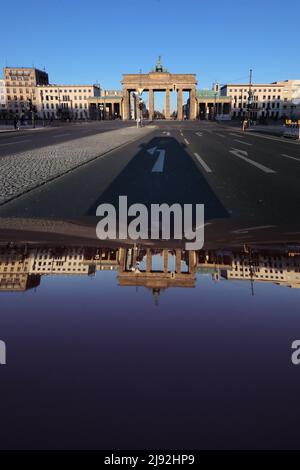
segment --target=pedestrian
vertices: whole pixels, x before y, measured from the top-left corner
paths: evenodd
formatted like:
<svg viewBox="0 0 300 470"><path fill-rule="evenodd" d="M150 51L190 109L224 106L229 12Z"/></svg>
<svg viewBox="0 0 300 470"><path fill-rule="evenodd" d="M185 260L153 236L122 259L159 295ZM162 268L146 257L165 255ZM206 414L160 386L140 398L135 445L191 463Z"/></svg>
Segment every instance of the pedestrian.
<svg viewBox="0 0 300 470"><path fill-rule="evenodd" d="M18 118L16 125L17 130L20 130L20 121Z"/></svg>
<svg viewBox="0 0 300 470"><path fill-rule="evenodd" d="M244 119L242 125L242 130L245 131L248 125L248 123L247 119Z"/></svg>
<svg viewBox="0 0 300 470"><path fill-rule="evenodd" d="M15 131L17 128L17 119L15 116L13 121L14 127Z"/></svg>

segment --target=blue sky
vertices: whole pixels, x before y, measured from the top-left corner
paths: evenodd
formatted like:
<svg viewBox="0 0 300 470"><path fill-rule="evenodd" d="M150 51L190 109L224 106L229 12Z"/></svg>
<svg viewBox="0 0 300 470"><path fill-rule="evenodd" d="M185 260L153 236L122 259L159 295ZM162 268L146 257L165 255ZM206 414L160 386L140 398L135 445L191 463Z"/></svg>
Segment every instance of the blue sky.
<svg viewBox="0 0 300 470"><path fill-rule="evenodd" d="M266 82L290 78L300 78L299 43L299 29L300 1L284 2L277 0L230 0L224 1L184 0L52 0L48 2L16 0L12 3L4 1L1 7L1 23L2 41L0 65L46 67L51 83L92 83L98 80L104 88L120 88L121 73L147 72L154 66L158 55L162 55L162 64L174 73L197 73L198 88L209 88L215 79L221 83L247 81L249 67L253 67L253 79L257 82Z"/></svg>

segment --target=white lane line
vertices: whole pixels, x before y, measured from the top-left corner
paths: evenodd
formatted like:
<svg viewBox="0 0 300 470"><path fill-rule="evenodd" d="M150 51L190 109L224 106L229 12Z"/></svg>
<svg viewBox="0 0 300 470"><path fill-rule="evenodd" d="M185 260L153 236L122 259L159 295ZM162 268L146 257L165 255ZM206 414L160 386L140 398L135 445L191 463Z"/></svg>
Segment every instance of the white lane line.
<svg viewBox="0 0 300 470"><path fill-rule="evenodd" d="M290 156L286 154L281 154L281 156L287 158L295 160L300 162L300 159L299 159L295 157Z"/></svg>
<svg viewBox="0 0 300 470"><path fill-rule="evenodd" d="M226 138L226 136L222 134L216 133L214 134L220 137Z"/></svg>
<svg viewBox="0 0 300 470"><path fill-rule="evenodd" d="M185 142L188 146L190 143L185 137L184 139Z"/></svg>
<svg viewBox="0 0 300 470"><path fill-rule="evenodd" d="M243 137L245 136L238 134L234 133L230 133L228 134L236 137L244 138Z"/></svg>
<svg viewBox="0 0 300 470"><path fill-rule="evenodd" d="M194 157L195 156L197 160L207 173L212 173L212 170L211 169L206 163L199 155L198 153L194 153Z"/></svg>
<svg viewBox="0 0 300 470"><path fill-rule="evenodd" d="M23 140L17 141L5 143L1 143L0 146L12 145L20 143L28 142L32 141L30 139L27 139Z"/></svg>
<svg viewBox="0 0 300 470"><path fill-rule="evenodd" d="M163 150L158 150L159 154L159 156L152 169L152 172L163 172L165 157L165 155L166 151L162 149Z"/></svg>
<svg viewBox="0 0 300 470"><path fill-rule="evenodd" d="M258 226L243 228L235 230L234 230L230 233L243 234L241 233L246 233L250 231L261 230L270 228L274 228L277 226L275 225L261 225L263 226Z"/></svg>
<svg viewBox="0 0 300 470"><path fill-rule="evenodd" d="M10 135L10 139L16 139L21 138L26 136L23 134L19 135L21 134L17 135L19 134L11 136Z"/></svg>
<svg viewBox="0 0 300 470"><path fill-rule="evenodd" d="M60 134L54 135L51 137L57 137L68 136L72 134L70 133L63 133L65 134Z"/></svg>
<svg viewBox="0 0 300 470"><path fill-rule="evenodd" d="M234 139L234 141L248 146L252 146L253 144L243 141L236 139Z"/></svg>
<svg viewBox="0 0 300 470"><path fill-rule="evenodd" d="M254 166L264 172L269 174L274 173L276 173L277 172L261 164L246 157L248 154L246 151L238 149L233 149L229 151L229 152L239 158Z"/></svg>

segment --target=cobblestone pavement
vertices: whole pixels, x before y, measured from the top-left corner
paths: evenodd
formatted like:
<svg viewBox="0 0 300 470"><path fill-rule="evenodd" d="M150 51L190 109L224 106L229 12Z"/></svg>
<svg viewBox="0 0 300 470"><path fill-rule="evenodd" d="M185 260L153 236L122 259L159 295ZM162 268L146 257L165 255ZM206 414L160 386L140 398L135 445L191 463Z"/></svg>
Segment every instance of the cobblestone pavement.
<svg viewBox="0 0 300 470"><path fill-rule="evenodd" d="M144 136L153 131L154 126L148 126L142 129L138 129L131 127L120 129L75 140L17 153L4 156L0 159L0 204L5 202L63 174L119 146L130 142Z"/></svg>

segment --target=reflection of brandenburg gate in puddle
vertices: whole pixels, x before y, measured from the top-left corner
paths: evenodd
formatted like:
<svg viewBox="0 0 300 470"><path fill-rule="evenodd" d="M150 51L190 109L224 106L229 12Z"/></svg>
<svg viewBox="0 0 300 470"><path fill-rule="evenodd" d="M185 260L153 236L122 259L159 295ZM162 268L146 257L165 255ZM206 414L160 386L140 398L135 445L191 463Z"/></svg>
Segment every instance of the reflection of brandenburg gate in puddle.
<svg viewBox="0 0 300 470"><path fill-rule="evenodd" d="M134 248L128 249L120 249L119 285L124 286L142 286L151 289L155 292L171 287L194 287L196 279L196 251L184 251L177 249L173 251L166 249L157 250L148 248L141 250Z"/></svg>

